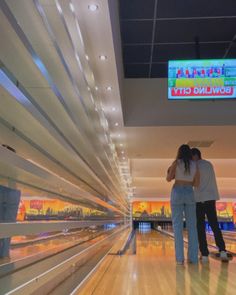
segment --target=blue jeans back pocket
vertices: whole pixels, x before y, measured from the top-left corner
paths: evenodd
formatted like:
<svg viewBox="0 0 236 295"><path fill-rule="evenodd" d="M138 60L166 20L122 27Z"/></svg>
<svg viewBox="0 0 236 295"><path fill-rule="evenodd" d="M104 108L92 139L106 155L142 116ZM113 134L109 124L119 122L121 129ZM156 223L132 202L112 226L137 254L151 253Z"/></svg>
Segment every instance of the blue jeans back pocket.
<svg viewBox="0 0 236 295"><path fill-rule="evenodd" d="M181 192L181 188L177 187L173 187L171 193L171 204L177 204L175 205L182 204L183 204L183 193Z"/></svg>

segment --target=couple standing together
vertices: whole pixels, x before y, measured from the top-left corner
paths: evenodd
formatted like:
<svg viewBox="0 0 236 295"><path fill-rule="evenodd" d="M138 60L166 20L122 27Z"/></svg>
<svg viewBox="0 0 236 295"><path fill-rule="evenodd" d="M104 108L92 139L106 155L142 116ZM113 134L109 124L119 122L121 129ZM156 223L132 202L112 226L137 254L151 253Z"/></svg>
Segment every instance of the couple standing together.
<svg viewBox="0 0 236 295"><path fill-rule="evenodd" d="M184 252L183 229L183 215L185 218L188 235L188 262L194 264L198 262L198 243L200 248L202 262L207 262L209 253L207 243L205 228L205 216L207 216L208 221L214 234L216 244L219 249L221 259L226 260L228 259L222 234L219 228L216 211L216 201L219 197L214 170L211 162L201 159L201 152L195 148L191 149L188 145L185 144L180 146L176 159L169 168L167 174L167 181L175 180L171 194L171 199L172 219L175 241L175 251L177 264L184 264Z"/></svg>

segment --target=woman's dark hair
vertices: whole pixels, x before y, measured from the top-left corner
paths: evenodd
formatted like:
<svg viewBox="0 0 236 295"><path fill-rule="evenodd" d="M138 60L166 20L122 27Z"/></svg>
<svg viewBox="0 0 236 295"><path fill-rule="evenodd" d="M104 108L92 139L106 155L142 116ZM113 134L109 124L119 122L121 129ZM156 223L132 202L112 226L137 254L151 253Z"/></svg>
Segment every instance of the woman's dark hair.
<svg viewBox="0 0 236 295"><path fill-rule="evenodd" d="M177 155L176 160L182 160L184 162L185 168L185 173L190 173L190 162L192 159L192 155L191 150L189 146L190 145L184 144L179 147Z"/></svg>
<svg viewBox="0 0 236 295"><path fill-rule="evenodd" d="M201 151L200 150L196 148L192 148L191 150L192 156L193 156L197 155L199 159L202 159L201 155Z"/></svg>

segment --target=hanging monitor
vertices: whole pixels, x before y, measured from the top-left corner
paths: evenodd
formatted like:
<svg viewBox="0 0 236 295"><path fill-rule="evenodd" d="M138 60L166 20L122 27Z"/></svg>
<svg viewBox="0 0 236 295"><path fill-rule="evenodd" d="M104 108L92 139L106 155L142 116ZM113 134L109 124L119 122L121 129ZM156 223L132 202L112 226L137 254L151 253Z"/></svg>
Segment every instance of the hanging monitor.
<svg viewBox="0 0 236 295"><path fill-rule="evenodd" d="M202 60L183 60L169 61L168 66L168 99L173 100L204 100L229 99L236 98L236 59L214 59Z"/></svg>

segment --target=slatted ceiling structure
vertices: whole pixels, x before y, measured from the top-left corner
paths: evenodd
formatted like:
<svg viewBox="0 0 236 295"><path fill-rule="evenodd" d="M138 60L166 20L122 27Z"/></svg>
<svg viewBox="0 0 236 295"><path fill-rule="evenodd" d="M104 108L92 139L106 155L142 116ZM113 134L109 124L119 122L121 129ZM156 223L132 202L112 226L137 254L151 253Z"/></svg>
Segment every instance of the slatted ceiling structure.
<svg viewBox="0 0 236 295"><path fill-rule="evenodd" d="M83 41L80 37L77 12L71 10L67 1L52 2L48 1L32 1L24 0L20 2L10 1L1 1L1 74L12 83L12 91L3 83L0 93L1 97L0 124L0 143L6 143L17 150L17 155L28 161L29 166L33 165L47 171L51 175L66 182L65 187L52 187L48 178L47 187L48 191L62 193L66 197L81 200L83 192L87 193L86 202L127 213L128 209L126 186L120 175L119 167L108 131L105 117L101 109L101 100L96 93L93 73L91 67L86 59ZM20 170L16 178L26 184L33 182L39 187L44 187L44 179L37 179ZM81 3L88 11L88 6L85 2ZM4 172L4 166L3 161L1 171ZM104 13L107 8L104 3ZM63 14L59 12L61 6ZM76 34L76 38L72 34Z"/></svg>
<svg viewBox="0 0 236 295"><path fill-rule="evenodd" d="M124 70L126 78L166 78L167 74L168 60L183 59L193 59L198 58L197 51L198 49L202 59L215 58L236 58L236 45L235 41L236 29L236 6L234 0L227 1L227 6L224 1L218 0L205 1L203 0L196 1L174 0L150 0L146 1L140 0L120 0L120 23L123 53ZM199 47L196 49L196 37L199 41Z"/></svg>
<svg viewBox="0 0 236 295"><path fill-rule="evenodd" d="M5 3L12 17L4 9L1 13L1 57L4 67L10 72L13 82L17 80L21 90L27 90L25 104L13 93L7 93L6 89L1 91L0 126L0 143L6 143L17 149L17 154L46 168L103 201L107 201L119 209L127 211L126 183L130 183L130 170L134 179L129 191L136 185L135 195L139 197L148 196L168 198L170 190L165 181L166 169L176 154L176 150L179 145L188 141L215 141L208 147L204 146L203 151L206 158L221 159L235 159L235 141L232 135L235 131L235 108L234 101L205 102L168 102L166 88L167 60L179 58L196 58L195 36L199 38L201 58L207 58L211 53L222 58L224 53L229 57L234 56L235 46L231 41L235 34L235 8L231 0L226 8L220 1L212 1L187 4L183 1L124 1L98 0L99 9L95 13L89 12L87 0L70 0L74 7L74 12L69 6L69 1L60 0L56 1L43 0L0 1L1 6ZM220 177L235 177L235 161L230 176L218 169ZM123 71L118 74L123 62L126 78L160 78L164 79L124 79ZM102 62L98 57L102 54L108 55L106 61ZM235 194L236 186L227 195L231 197ZM43 62L45 73L36 63ZM76 27L77 18L83 42ZM35 53L33 57L29 48L29 43ZM8 108L16 110L13 114L7 112ZM107 91L106 86L112 86L112 91ZM27 38L28 43L23 42L23 35ZM123 61L120 51L123 47ZM119 177L122 171L123 180ZM95 92L95 84L99 88ZM122 98L123 114L121 107Z"/></svg>
<svg viewBox="0 0 236 295"><path fill-rule="evenodd" d="M0 151L1 155L0 162L0 176L1 184L8 183L8 179L12 179L17 182L17 186L24 195L25 191L30 195L39 195L62 199L62 200L75 203L94 208L96 208L102 211L109 209L121 213L122 211L114 206L115 202L109 202L109 199L102 198L94 192L89 190L87 186L83 186L83 182L79 183L74 180L71 182L67 179L61 176L34 162L25 159L17 154L13 153L5 148L0 146ZM122 210L125 209L121 206Z"/></svg>

